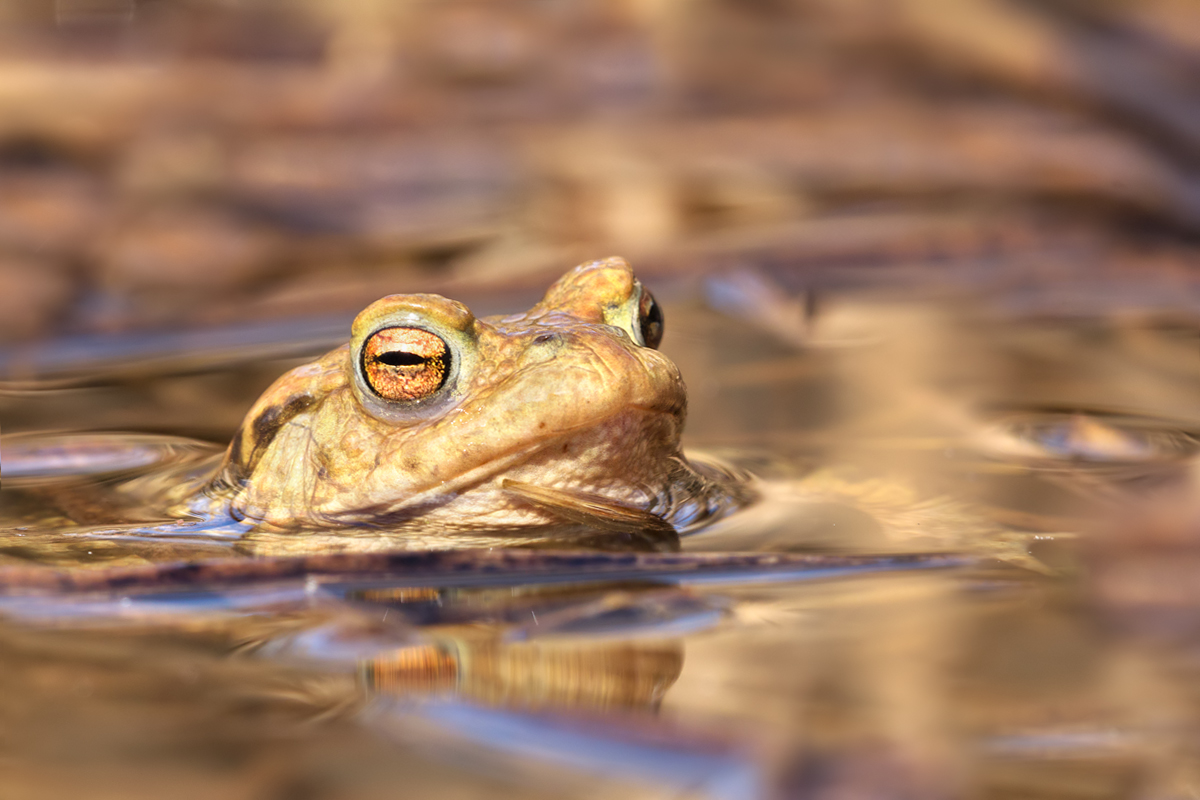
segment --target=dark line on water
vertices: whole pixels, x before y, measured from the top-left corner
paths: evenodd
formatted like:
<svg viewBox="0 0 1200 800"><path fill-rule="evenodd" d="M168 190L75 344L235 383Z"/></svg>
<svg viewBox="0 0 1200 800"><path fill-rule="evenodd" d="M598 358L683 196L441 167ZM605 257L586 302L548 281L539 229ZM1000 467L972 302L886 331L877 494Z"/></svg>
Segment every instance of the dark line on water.
<svg viewBox="0 0 1200 800"><path fill-rule="evenodd" d="M779 580L832 577L863 572L962 567L978 562L975 556L952 553L922 553L875 555L842 555L770 553L594 553L575 551L458 550L386 553L347 553L255 559L220 559L126 567L67 569L48 567L0 567L0 596L207 588L314 579L324 585L347 582L447 586L623 579L637 578L695 582Z"/></svg>

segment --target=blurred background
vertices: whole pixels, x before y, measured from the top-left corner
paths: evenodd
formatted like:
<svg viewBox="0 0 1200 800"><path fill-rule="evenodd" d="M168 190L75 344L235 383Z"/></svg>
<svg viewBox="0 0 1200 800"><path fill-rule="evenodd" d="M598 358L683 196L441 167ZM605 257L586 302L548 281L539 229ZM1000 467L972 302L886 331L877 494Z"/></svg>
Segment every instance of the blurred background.
<svg viewBox="0 0 1200 800"><path fill-rule="evenodd" d="M45 374L50 366L17 345L49 337L188 330L320 315L341 320L381 294L419 290L496 297L495 291L537 290L575 262L622 254L650 281L754 266L791 291L866 285L981 293L1018 307L1061 314L1123 306L1194 311L1200 299L1196 262L1200 223L1200 4L1187 0L515 0L5 0L0 9L0 367L9 380Z"/></svg>

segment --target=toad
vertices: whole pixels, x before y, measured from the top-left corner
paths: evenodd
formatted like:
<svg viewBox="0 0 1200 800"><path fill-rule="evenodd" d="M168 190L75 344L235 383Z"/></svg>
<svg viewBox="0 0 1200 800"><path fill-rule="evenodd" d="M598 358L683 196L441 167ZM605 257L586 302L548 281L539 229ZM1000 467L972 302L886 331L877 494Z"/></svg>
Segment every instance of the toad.
<svg viewBox="0 0 1200 800"><path fill-rule="evenodd" d="M567 522L608 529L683 528L714 516L739 494L738 477L716 464L686 459L679 444L686 411L685 387L677 367L657 349L664 333L662 309L623 259L611 258L580 265L557 281L533 309L516 315L478 319L463 304L431 294L391 295L371 304L354 319L349 342L315 361L286 373L255 403L229 447L217 475L202 492L209 506L220 504L235 518L268 530L351 528L413 528L453 531L522 528Z"/></svg>

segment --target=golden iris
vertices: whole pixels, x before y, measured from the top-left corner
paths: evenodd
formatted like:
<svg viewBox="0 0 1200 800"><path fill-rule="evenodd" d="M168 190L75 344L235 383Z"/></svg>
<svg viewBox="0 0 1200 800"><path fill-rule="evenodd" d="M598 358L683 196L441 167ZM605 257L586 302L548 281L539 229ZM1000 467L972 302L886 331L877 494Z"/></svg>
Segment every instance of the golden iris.
<svg viewBox="0 0 1200 800"><path fill-rule="evenodd" d="M366 342L362 351L362 368L368 386L383 399L398 401L415 401L431 396L443 386L449 373L450 355L447 344L439 336L419 328L393 327L377 331Z"/></svg>

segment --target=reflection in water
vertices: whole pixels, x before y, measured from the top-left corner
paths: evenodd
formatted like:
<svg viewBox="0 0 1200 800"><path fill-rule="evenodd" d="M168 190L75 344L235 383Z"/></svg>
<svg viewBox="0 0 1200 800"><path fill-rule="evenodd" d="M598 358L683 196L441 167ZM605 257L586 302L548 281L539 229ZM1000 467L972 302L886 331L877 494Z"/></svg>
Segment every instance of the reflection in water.
<svg viewBox="0 0 1200 800"><path fill-rule="evenodd" d="M359 664L361 679L373 690L390 694L452 694L478 703L532 709L549 708L572 709L656 708L683 666L683 644L662 637L683 629L700 630L716 623L722 616L721 604L704 597L664 587L628 585L601 585L590 588L561 588L515 587L502 590L454 590L424 594L408 589L351 593L350 598L383 606L422 626L432 642L379 655Z"/></svg>
<svg viewBox="0 0 1200 800"><path fill-rule="evenodd" d="M439 645L410 648L370 660L361 667L362 679L369 688L385 694L452 694L483 705L515 707L534 710L546 708L602 710L628 708L655 708L678 676L683 664L683 646L675 641L659 644L564 644L540 642L507 644L494 641L448 640Z"/></svg>
<svg viewBox="0 0 1200 800"><path fill-rule="evenodd" d="M254 643L257 654L299 663L317 663L327 668L356 670L363 686L372 692L400 696L451 696L481 704L526 709L655 709L683 666L683 645L669 635L711 627L725 616L721 601L657 584L598 584L581 587L512 586L501 589L454 589L408 588L353 590L344 595L351 607L332 619L300 630L285 630Z"/></svg>

